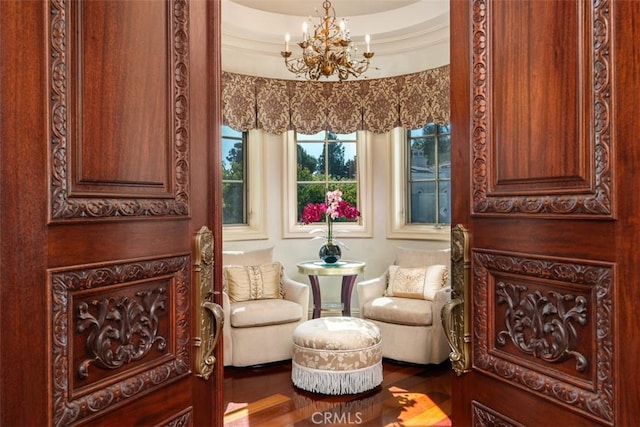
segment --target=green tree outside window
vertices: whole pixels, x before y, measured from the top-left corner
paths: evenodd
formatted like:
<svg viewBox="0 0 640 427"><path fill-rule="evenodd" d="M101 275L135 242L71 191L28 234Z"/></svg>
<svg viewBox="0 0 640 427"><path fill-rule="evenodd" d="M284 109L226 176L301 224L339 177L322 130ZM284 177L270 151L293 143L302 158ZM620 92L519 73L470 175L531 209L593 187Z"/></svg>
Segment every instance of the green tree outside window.
<svg viewBox="0 0 640 427"><path fill-rule="evenodd" d="M358 205L357 157L357 143L356 134L337 134L325 131L312 135L297 134L297 214L299 219L304 207L309 203L320 203L324 201L327 191L332 191L339 188L343 193L342 197L354 206Z"/></svg>

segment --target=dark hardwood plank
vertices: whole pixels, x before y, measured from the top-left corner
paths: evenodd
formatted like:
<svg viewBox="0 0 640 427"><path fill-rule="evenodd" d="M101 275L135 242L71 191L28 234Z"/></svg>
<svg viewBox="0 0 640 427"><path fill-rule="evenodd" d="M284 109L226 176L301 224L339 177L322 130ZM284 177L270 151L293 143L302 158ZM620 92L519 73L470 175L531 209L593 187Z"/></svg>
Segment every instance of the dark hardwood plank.
<svg viewBox="0 0 640 427"><path fill-rule="evenodd" d="M333 396L311 393L295 388L291 381L291 361L246 368L226 367L224 383L225 413L225 427L254 426L284 426L353 425L377 427L382 426L450 426L452 372L448 361L438 365L411 365L384 359L384 382L374 390L356 395Z"/></svg>

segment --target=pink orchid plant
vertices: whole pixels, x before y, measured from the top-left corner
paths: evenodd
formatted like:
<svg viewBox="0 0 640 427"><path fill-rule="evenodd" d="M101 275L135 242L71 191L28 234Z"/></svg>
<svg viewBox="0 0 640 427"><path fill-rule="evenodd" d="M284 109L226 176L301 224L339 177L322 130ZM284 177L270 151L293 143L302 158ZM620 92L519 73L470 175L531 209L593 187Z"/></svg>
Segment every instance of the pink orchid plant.
<svg viewBox="0 0 640 427"><path fill-rule="evenodd" d="M333 243L333 222L338 219L343 218L350 220L354 220L359 218L360 214L359 210L347 201L342 199L342 191L339 189L326 192L326 202L314 204L310 203L304 207L301 217L301 221L305 224L319 222L323 220L327 222L326 238L328 243ZM324 230L317 229L310 232L312 233Z"/></svg>

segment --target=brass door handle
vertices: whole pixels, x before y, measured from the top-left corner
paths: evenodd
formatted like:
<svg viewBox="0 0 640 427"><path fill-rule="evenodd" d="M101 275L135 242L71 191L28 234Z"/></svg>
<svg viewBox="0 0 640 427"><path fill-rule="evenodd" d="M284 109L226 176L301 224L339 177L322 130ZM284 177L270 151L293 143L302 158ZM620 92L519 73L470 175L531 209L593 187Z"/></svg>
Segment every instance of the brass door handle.
<svg viewBox="0 0 640 427"><path fill-rule="evenodd" d="M222 307L218 304L208 301L202 302L202 308L206 310L211 316L211 320L215 325L215 332L213 335L212 341L207 345L208 349L200 358L199 365L200 371L200 375L207 380L213 369L217 358L213 355L223 327L224 315ZM201 353L206 350L203 346Z"/></svg>
<svg viewBox="0 0 640 427"><path fill-rule="evenodd" d="M452 350L449 357L455 372L459 375L470 371L471 363L471 357L470 350L471 340L469 304L470 287L469 278L470 267L469 252L469 238L467 230L461 225L457 225L452 230L452 286L451 299L442 307L441 317L446 337Z"/></svg>
<svg viewBox="0 0 640 427"><path fill-rule="evenodd" d="M456 321L455 317L464 309L464 300L457 298L449 301L444 305L441 312L442 318L442 322L444 326L444 331L452 351L449 356L453 369L460 375L468 370L467 369L465 361L466 357L463 345L464 341L458 338L460 337L458 331L459 329L456 325Z"/></svg>
<svg viewBox="0 0 640 427"><path fill-rule="evenodd" d="M213 371L216 360L214 352L223 329L224 315L222 307L213 301L213 238L211 230L203 226L195 236L195 287L197 294L197 305L200 309L196 313L196 321L199 326L200 335L194 338L194 345L196 349L195 365L196 375L207 380Z"/></svg>

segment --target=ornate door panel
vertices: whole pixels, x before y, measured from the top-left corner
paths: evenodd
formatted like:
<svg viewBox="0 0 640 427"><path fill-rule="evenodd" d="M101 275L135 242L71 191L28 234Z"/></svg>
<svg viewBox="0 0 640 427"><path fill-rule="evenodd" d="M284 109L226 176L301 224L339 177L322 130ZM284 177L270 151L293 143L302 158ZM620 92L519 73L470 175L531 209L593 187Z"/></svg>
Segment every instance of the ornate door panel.
<svg viewBox="0 0 640 427"><path fill-rule="evenodd" d="M624 142L636 138L632 115L620 106L639 102L638 82L625 70L638 68L638 56L630 46L640 13L638 2L578 1L473 1L452 3L452 111L454 187L454 223L463 225L468 233L469 287L463 306L470 325L468 374L460 370L454 384L454 424L467 425L625 425L638 417L638 409L626 404L628 390L639 387L624 372L635 371L634 364L622 348L638 348L640 340L632 327L622 320L636 313L631 302L638 299L637 249L630 249L637 229L639 196L633 188L638 160L637 149Z"/></svg>
<svg viewBox="0 0 640 427"><path fill-rule="evenodd" d="M3 69L3 104L13 103L14 116L1 124L2 136L13 140L13 146L3 152L2 164L17 159L20 176L3 169L4 207L22 214L9 216L2 225L6 243L31 254L28 265L15 265L9 257L2 256L2 327L17 331L2 340L2 383L22 391L2 394L2 425L215 425L221 421L221 367L211 375L197 375L198 346L202 345L200 329L213 330L200 312L201 283L196 284L197 234L202 225L220 231L220 223L213 197L217 194L216 149L220 113L217 104L219 80L219 2L177 0L155 1L52 0L41 2L2 2L2 45L12 47L2 55ZM219 232L214 232L213 257L219 256ZM24 290L22 299L10 298L20 287ZM9 347L22 357L7 353ZM211 288L208 305L213 306Z"/></svg>

